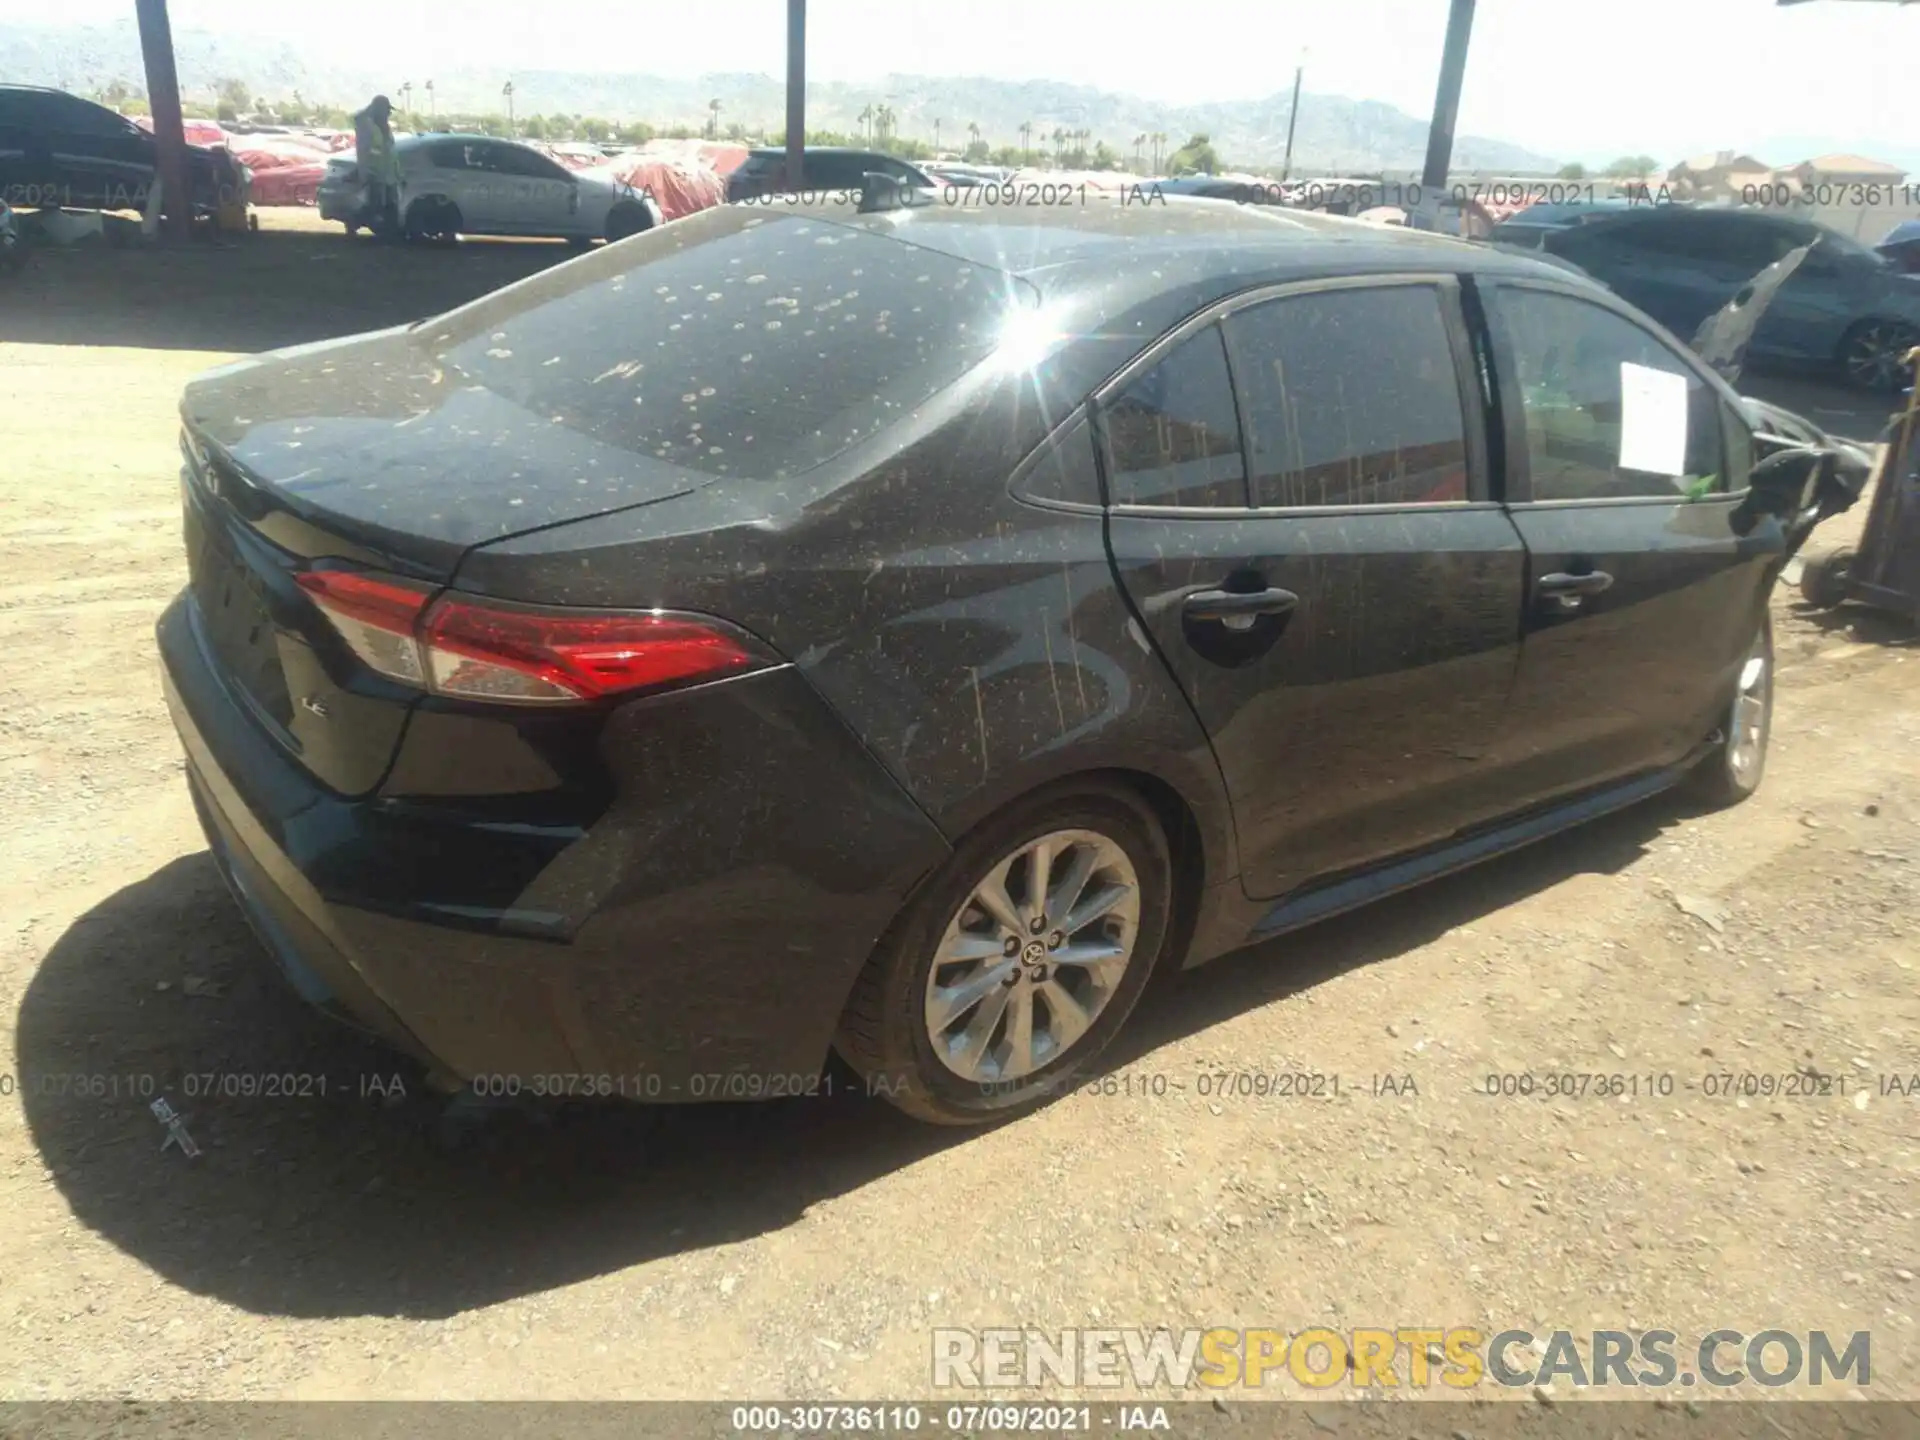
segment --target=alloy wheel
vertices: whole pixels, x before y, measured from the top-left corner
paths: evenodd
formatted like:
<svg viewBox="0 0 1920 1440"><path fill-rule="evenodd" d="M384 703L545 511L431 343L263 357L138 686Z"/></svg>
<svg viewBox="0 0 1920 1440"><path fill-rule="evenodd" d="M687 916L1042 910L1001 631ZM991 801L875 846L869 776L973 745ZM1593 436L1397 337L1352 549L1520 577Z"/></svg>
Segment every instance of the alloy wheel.
<svg viewBox="0 0 1920 1440"><path fill-rule="evenodd" d="M1060 1059L1087 1033L1119 989L1135 957L1141 910L1140 880L1125 851L1110 838L1088 829L1057 830L1029 841L994 865L948 922L928 974L924 1005L926 1035L943 1066L966 1082L1017 1082Z"/></svg>
<svg viewBox="0 0 1920 1440"><path fill-rule="evenodd" d="M1743 665L1729 716L1726 761L1733 778L1743 788L1750 788L1755 782L1765 755L1770 724L1770 702L1771 670L1769 655L1761 642L1757 642Z"/></svg>
<svg viewBox="0 0 1920 1440"><path fill-rule="evenodd" d="M1841 358L1848 379L1857 385L1879 390L1896 389L1907 375L1903 357L1920 342L1920 331L1899 322L1876 321L1863 324L1849 338Z"/></svg>

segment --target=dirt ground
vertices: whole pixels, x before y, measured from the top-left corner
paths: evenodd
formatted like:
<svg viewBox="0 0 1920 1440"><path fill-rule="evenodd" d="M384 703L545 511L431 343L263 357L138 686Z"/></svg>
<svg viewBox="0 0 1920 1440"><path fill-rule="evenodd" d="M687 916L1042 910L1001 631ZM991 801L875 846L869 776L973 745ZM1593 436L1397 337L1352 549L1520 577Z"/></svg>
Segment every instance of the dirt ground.
<svg viewBox="0 0 1920 1440"><path fill-rule="evenodd" d="M867 1099L589 1113L499 1127L479 1149L448 1155L428 1141L435 1114L412 1072L306 1012L272 974L205 855L160 695L151 624L182 581L174 408L183 382L231 353L418 317L558 258L534 244L381 254L270 218L270 231L228 250L48 254L0 294L0 487L0 1004L12 1027L0 1065L0 1397L869 1398L929 1395L931 1326L1441 1326L1871 1331L1874 1397L1920 1398L1920 1099L1885 1086L1919 1073L1920 671L1911 631L1862 611L1808 618L1781 596L1776 734L1764 792L1736 811L1700 816L1663 801L1190 975L1136 1023L1116 1066L1136 1093L1078 1097L986 1134L923 1130ZM1672 1076L1668 1097L1489 1098L1485 1076L1520 1071ZM1338 1099L1201 1098L1200 1073L1283 1069L1344 1076ZM187 1098L187 1076L211 1071L326 1075L325 1099ZM1807 1070L1836 1078L1815 1098L1726 1098L1710 1076ZM1871 429L1872 405L1803 384L1780 393L1832 426ZM164 1150L142 1076L184 1114L201 1157ZM1370 1094L1378 1074L1409 1077L1418 1093ZM399 1073L405 1098L360 1091Z"/></svg>

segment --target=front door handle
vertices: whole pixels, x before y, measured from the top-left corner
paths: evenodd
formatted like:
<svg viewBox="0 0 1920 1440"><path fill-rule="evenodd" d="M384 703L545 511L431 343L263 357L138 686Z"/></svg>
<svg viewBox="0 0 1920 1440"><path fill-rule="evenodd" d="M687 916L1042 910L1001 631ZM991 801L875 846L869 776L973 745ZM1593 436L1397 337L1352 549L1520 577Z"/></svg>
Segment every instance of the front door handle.
<svg viewBox="0 0 1920 1440"><path fill-rule="evenodd" d="M1183 603L1184 616L1190 620L1222 622L1230 628L1245 629L1259 617L1290 613L1299 604L1299 597L1293 592L1278 588L1246 593L1212 590L1198 592L1188 596Z"/></svg>
<svg viewBox="0 0 1920 1440"><path fill-rule="evenodd" d="M1577 610L1587 597L1597 595L1609 589L1614 579L1608 572L1593 571L1579 575L1557 572L1539 577L1536 583L1538 595L1555 608L1565 611Z"/></svg>

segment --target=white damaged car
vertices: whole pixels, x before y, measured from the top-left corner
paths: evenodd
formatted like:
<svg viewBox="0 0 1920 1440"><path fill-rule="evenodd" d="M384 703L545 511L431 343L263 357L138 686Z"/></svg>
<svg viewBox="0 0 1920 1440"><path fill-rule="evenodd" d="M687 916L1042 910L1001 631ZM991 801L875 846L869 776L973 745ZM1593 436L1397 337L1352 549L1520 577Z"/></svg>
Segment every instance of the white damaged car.
<svg viewBox="0 0 1920 1440"><path fill-rule="evenodd" d="M430 134L398 137L394 146L401 172L399 211L406 238L450 240L462 234L563 238L582 247L597 239L616 241L664 223L655 198L600 171L571 171L527 145L486 135ZM331 158L316 195L321 218L343 224L350 236L367 225L365 185L351 150Z"/></svg>

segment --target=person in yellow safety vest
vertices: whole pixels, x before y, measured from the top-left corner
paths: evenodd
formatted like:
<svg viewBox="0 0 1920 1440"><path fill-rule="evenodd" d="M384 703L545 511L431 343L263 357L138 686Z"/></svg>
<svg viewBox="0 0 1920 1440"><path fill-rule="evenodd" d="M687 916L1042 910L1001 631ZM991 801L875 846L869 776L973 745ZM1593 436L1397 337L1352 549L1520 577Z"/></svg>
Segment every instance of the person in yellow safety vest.
<svg viewBox="0 0 1920 1440"><path fill-rule="evenodd" d="M364 216L368 228L381 238L397 238L400 230L399 197L400 173L390 121L392 106L387 96L377 94L368 105L354 115L357 166L366 189Z"/></svg>

